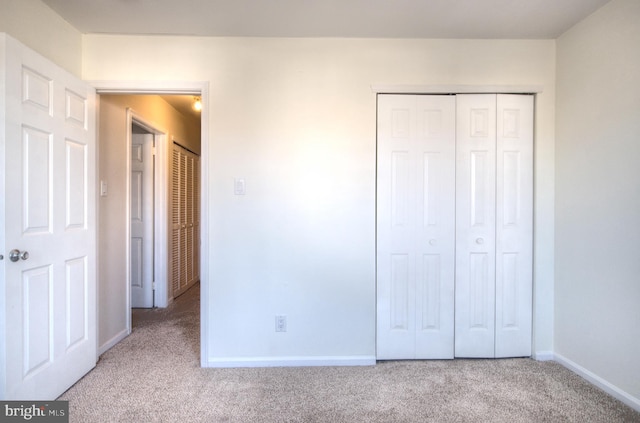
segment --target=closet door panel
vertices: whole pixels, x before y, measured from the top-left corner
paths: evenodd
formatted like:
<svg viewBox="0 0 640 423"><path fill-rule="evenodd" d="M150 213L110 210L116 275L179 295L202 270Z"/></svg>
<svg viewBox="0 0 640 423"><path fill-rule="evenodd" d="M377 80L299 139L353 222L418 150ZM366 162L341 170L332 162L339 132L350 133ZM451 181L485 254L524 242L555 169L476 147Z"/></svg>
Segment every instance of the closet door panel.
<svg viewBox="0 0 640 423"><path fill-rule="evenodd" d="M183 292L187 284L187 271L189 260L187 253L187 203L188 199L187 180L187 167L188 165L186 152L181 147L176 147L180 149L180 159L179 176L180 184L178 188L180 200L179 206L180 224L180 270L179 287L178 291L174 292L174 297Z"/></svg>
<svg viewBox="0 0 640 423"><path fill-rule="evenodd" d="M416 257L416 285L415 292L416 314L416 359L440 359L453 358L454 326L454 289L455 223L453 217L455 213L455 96L416 96L416 119L417 123L416 142L416 226L414 230Z"/></svg>
<svg viewBox="0 0 640 423"><path fill-rule="evenodd" d="M454 223L451 217L454 212L455 99L451 96L380 95L378 109L378 156L377 299L377 355L378 359L453 358L453 315Z"/></svg>
<svg viewBox="0 0 640 423"><path fill-rule="evenodd" d="M414 105L416 101L408 96L396 95L379 96L378 111L378 150L377 259L377 359L411 359L415 357L415 326L414 322L415 306L415 257L413 235L415 220L415 163L412 138L416 128Z"/></svg>
<svg viewBox="0 0 640 423"><path fill-rule="evenodd" d="M199 184L199 157L193 153L174 143L172 155L172 192L171 211L172 215L171 222L172 235L171 240L171 258L172 292L174 297L180 295L199 280L199 209L200 205Z"/></svg>
<svg viewBox="0 0 640 423"><path fill-rule="evenodd" d="M496 246L496 338L495 343L496 357L531 356L532 319L532 252L533 198L533 96L525 95L497 95L497 156Z"/></svg>
<svg viewBox="0 0 640 423"><path fill-rule="evenodd" d="M181 204L180 188L181 184L180 180L180 164L182 155L179 148L174 145L172 152L172 169L171 208L171 261L171 291L174 296L180 290L180 284L181 268L183 261L181 254L181 223L180 202Z"/></svg>
<svg viewBox="0 0 640 423"><path fill-rule="evenodd" d="M457 95L456 168L456 230L455 357L493 357L495 353L494 349L495 329L495 254L496 150L496 95Z"/></svg>

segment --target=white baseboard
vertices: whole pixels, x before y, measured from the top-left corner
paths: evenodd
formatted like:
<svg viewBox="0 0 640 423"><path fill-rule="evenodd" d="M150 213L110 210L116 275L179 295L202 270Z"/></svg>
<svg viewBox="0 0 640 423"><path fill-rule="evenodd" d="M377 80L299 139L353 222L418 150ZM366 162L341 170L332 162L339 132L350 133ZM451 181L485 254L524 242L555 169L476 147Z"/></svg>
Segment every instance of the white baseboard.
<svg viewBox="0 0 640 423"><path fill-rule="evenodd" d="M536 360L539 361L553 361L555 357L554 353L551 351L535 351L532 357Z"/></svg>
<svg viewBox="0 0 640 423"><path fill-rule="evenodd" d="M118 343L129 335L127 329L124 329L102 345L98 347L98 357L107 351Z"/></svg>
<svg viewBox="0 0 640 423"><path fill-rule="evenodd" d="M636 398L597 375L563 356L555 353L555 361L577 374L615 398L619 400L635 410L640 412L640 399Z"/></svg>
<svg viewBox="0 0 640 423"><path fill-rule="evenodd" d="M299 357L293 356L287 356L285 357L251 357L247 358L239 357L226 357L222 358L214 357L210 357L207 362L205 367L220 368L247 367L293 367L316 366L368 366L377 364L375 356L303 356Z"/></svg>

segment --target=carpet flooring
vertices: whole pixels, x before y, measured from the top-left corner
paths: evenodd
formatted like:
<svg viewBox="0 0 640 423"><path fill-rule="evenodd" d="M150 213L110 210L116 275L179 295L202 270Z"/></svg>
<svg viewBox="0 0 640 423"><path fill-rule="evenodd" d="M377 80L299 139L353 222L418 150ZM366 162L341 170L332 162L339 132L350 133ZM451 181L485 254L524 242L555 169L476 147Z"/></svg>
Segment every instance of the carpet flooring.
<svg viewBox="0 0 640 423"><path fill-rule="evenodd" d="M322 367L210 369L199 368L199 285L179 297L168 309L133 310L133 333L103 355L94 369L58 399L70 401L70 422L124 422L131 423L164 422L509 422L640 422L640 414L600 390L555 362L539 362L529 359L421 361L389 361L362 367Z"/></svg>

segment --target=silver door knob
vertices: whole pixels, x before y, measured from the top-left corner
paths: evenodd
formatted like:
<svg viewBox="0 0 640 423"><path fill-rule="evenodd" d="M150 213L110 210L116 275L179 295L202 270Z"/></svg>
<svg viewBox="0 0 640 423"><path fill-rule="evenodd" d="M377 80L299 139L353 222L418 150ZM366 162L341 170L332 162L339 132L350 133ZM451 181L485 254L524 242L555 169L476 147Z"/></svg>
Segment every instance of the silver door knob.
<svg viewBox="0 0 640 423"><path fill-rule="evenodd" d="M12 262L16 262L21 259L26 261L29 257L29 252L25 251L20 252L19 250L15 249L14 249L10 251L9 257Z"/></svg>

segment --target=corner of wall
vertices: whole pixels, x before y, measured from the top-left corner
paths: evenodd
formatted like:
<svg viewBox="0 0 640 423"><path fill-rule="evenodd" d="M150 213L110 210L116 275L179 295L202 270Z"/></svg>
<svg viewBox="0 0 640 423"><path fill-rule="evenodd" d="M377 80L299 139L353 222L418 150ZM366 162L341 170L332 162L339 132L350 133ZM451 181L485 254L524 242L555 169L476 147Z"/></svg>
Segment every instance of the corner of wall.
<svg viewBox="0 0 640 423"><path fill-rule="evenodd" d="M0 2L0 32L5 32L58 65L76 76L80 76L82 64L81 41L82 36L80 32L49 7L40 0L22 0L24 1Z"/></svg>
<svg viewBox="0 0 640 423"><path fill-rule="evenodd" d="M577 374L592 384L598 387L607 393L635 410L640 412L640 398L637 398L628 393L599 376L569 359L559 354L553 354L554 358L553 359L563 366Z"/></svg>

